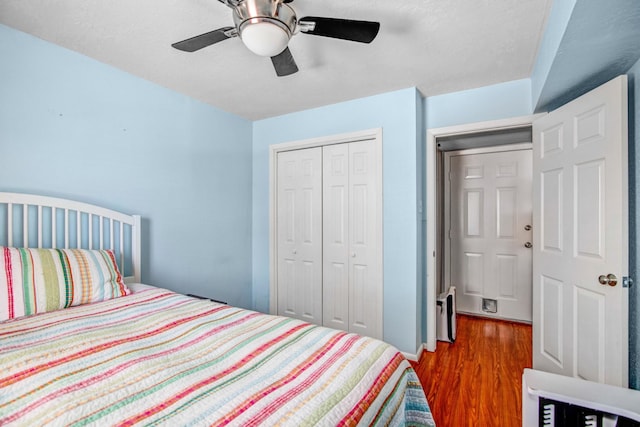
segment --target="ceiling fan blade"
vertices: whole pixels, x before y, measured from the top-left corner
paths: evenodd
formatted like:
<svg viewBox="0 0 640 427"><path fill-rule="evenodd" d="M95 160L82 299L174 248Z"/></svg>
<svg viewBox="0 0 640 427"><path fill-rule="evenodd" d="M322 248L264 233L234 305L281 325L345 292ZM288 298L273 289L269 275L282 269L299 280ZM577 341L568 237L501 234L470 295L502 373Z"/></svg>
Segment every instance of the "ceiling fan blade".
<svg viewBox="0 0 640 427"><path fill-rule="evenodd" d="M377 35L381 24L377 22L321 17L308 16L299 20L300 28L301 32L308 34L347 40L365 43L369 43L373 41Z"/></svg>
<svg viewBox="0 0 640 427"><path fill-rule="evenodd" d="M298 72L298 68L294 59L288 47L279 54L270 58L276 71L276 74L280 77L287 76Z"/></svg>
<svg viewBox="0 0 640 427"><path fill-rule="evenodd" d="M224 27L213 31L206 33L178 42L172 44L172 47L185 52L194 52L203 48L235 36L238 34L230 33L228 32L236 29L233 27Z"/></svg>

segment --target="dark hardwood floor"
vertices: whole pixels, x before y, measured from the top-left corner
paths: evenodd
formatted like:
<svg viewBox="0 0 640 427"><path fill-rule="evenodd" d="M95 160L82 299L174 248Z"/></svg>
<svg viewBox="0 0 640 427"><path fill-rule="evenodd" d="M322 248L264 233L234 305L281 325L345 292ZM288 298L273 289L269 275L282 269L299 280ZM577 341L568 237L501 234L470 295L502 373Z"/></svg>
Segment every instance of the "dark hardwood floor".
<svg viewBox="0 0 640 427"><path fill-rule="evenodd" d="M531 326L523 324L457 315L457 338L454 344L438 341L436 353L423 352L420 362L413 364L425 390L437 427L460 426L506 427L513 426L521 426L521 381L523 369L532 365Z"/></svg>

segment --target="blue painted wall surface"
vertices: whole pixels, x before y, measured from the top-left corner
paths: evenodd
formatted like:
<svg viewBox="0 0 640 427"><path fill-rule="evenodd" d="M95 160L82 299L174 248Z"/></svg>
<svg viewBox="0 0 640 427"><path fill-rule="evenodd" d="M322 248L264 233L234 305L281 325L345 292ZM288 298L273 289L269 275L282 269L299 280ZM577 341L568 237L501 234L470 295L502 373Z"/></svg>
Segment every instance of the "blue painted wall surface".
<svg viewBox="0 0 640 427"><path fill-rule="evenodd" d="M638 257L638 249L640 245L640 222L637 218L637 209L640 204L640 194L637 190L640 186L640 138L640 60L628 71L629 91L629 164L629 188L630 192L629 199L630 225L629 224L630 256L629 263L630 275L635 281L635 285L630 288L629 303L629 329L630 339L629 343L630 351L629 369L630 373L630 387L640 390L640 275L640 261Z"/></svg>
<svg viewBox="0 0 640 427"><path fill-rule="evenodd" d="M576 0L568 23L563 27L550 27L547 33L563 33L559 46L553 54L553 60L538 97L535 100L535 111L551 111L577 97L626 72L640 57L640 8L637 0ZM538 57L543 58L550 56L550 50L542 49Z"/></svg>
<svg viewBox="0 0 640 427"><path fill-rule="evenodd" d="M577 0L554 0L547 20L544 34L539 46L535 64L531 75L532 97L532 110L537 105L555 58L557 54Z"/></svg>
<svg viewBox="0 0 640 427"><path fill-rule="evenodd" d="M269 163L268 159L269 145L376 128L383 128L383 149L384 293L384 332L386 340L403 351L415 354L420 337L418 330L421 314L417 312L418 288L420 283L417 254L419 244L417 226L417 184L418 176L416 156L418 103L415 89L412 88L254 122L253 162L253 295L255 308L266 313L269 308Z"/></svg>
<svg viewBox="0 0 640 427"><path fill-rule="evenodd" d="M144 230L142 279L148 283L226 300L244 307L251 307L251 153L252 123L70 51L0 25L0 187L0 191L28 192L76 199L142 215Z"/></svg>
<svg viewBox="0 0 640 427"><path fill-rule="evenodd" d="M522 79L464 91L429 97L425 99L426 124L428 128L438 128L470 123L522 116L532 114L531 97L531 81L527 79Z"/></svg>

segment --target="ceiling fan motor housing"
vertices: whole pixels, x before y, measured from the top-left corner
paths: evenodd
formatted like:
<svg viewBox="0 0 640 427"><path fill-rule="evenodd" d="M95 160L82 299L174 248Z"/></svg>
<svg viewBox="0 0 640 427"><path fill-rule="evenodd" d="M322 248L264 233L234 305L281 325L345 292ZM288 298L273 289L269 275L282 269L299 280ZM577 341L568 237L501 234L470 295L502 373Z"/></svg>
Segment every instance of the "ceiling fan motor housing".
<svg viewBox="0 0 640 427"><path fill-rule="evenodd" d="M253 24L262 23L267 22L276 25L286 32L289 38L293 35L297 24L297 18L293 9L279 0L245 0L233 8L233 17L234 23L241 36L244 29Z"/></svg>

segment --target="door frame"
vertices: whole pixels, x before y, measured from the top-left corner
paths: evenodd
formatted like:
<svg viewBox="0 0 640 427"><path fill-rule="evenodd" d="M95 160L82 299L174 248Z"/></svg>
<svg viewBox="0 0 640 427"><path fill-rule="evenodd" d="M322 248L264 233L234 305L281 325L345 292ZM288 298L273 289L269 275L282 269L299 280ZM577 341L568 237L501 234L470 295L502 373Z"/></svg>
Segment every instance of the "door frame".
<svg viewBox="0 0 640 427"><path fill-rule="evenodd" d="M307 139L274 144L269 146L269 264L270 268L269 281L270 292L269 310L270 314L277 315L277 303L278 299L277 288L277 194L277 156L279 152L288 151L361 141L373 141L376 152L378 165L377 164L378 173L376 185L378 190L377 199L378 220L377 229L378 264L380 269L381 289L384 289L383 255L384 251L383 242L383 171L382 128L375 128L366 130ZM382 303L382 316L384 312L384 297Z"/></svg>
<svg viewBox="0 0 640 427"><path fill-rule="evenodd" d="M425 229L426 237L425 265L426 275L426 341L424 346L427 351L434 352L436 348L436 327L437 301L436 266L438 262L436 247L437 242L436 237L441 230L438 229L436 216L439 208L437 194L439 182L436 165L438 156L437 139L441 137L469 134L531 126L534 120L545 115L546 113L536 114L498 120L471 123L438 128L427 129L425 153L426 158L425 162L426 180L425 184L426 194L426 225Z"/></svg>

